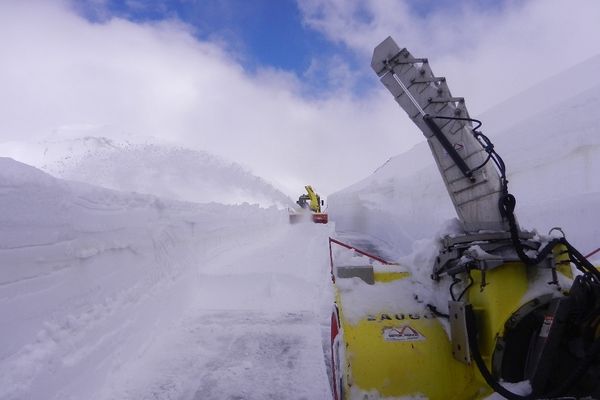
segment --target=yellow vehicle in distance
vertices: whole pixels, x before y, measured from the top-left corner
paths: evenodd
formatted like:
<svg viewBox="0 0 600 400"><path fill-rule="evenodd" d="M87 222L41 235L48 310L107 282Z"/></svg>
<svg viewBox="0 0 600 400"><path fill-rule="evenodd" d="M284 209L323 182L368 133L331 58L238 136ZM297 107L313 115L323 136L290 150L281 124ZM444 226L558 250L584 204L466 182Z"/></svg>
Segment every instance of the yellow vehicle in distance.
<svg viewBox="0 0 600 400"><path fill-rule="evenodd" d="M289 216L290 223L294 224L303 221L311 220L315 223L328 224L328 214L321 211L324 205L324 201L320 197L313 189L311 185L306 185L305 187L307 194L302 194L296 203L300 207L297 209L291 209Z"/></svg>

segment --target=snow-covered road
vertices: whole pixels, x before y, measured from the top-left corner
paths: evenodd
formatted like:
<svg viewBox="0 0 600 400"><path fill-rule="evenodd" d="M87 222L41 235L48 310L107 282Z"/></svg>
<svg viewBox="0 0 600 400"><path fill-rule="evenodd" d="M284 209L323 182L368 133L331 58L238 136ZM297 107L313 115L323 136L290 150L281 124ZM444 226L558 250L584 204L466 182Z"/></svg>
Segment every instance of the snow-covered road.
<svg viewBox="0 0 600 400"><path fill-rule="evenodd" d="M147 354L113 379L101 397L107 399L289 399L330 399L329 386L324 364L319 321L315 314L294 312L282 313L267 313L251 310L194 310L161 339Z"/></svg>
<svg viewBox="0 0 600 400"><path fill-rule="evenodd" d="M7 159L0 159L0 330L0 399L191 399L330 399L326 365L328 323L332 298L329 276L327 239L333 227L312 224L288 225L287 212L247 205L231 206L172 202L141 194L118 192L53 178L29 166Z"/></svg>
<svg viewBox="0 0 600 400"><path fill-rule="evenodd" d="M110 380L101 398L106 399L325 399L331 398L325 363L324 338L328 328L328 313L331 302L327 265L327 244L328 227L304 224L299 226L283 226L273 230L269 236L221 254L199 268L200 274L193 304L182 319L171 325L152 347L137 360Z"/></svg>

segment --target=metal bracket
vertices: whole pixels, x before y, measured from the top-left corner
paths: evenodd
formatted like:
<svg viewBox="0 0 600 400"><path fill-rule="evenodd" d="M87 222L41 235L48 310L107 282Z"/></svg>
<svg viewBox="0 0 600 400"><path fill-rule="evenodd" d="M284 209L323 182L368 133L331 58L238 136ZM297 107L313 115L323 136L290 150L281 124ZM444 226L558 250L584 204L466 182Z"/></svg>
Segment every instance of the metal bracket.
<svg viewBox="0 0 600 400"><path fill-rule="evenodd" d="M445 237L442 241L443 246L434 264L432 277L437 280L442 275L451 275L463 272L466 270L467 265L483 271L491 270L500 266L507 262L518 261L520 260L513 247L509 232L491 232L487 233L470 234L453 237ZM525 247L535 250L539 248L540 243L532 240L533 234L529 232L520 232L519 235ZM554 262L554 258L550 255L538 265L542 268L553 268ZM474 245L480 246L481 250L489 254L484 258L478 256L477 252L468 250Z"/></svg>
<svg viewBox="0 0 600 400"><path fill-rule="evenodd" d="M454 358L459 361L468 365L470 365L472 361L471 352L469 344L465 310L466 303L462 301L448 301L449 310L452 346L452 353Z"/></svg>
<svg viewBox="0 0 600 400"><path fill-rule="evenodd" d="M373 266L336 266L336 276L341 279L350 278L356 277L362 280L366 283L370 285L374 285L374 270Z"/></svg>

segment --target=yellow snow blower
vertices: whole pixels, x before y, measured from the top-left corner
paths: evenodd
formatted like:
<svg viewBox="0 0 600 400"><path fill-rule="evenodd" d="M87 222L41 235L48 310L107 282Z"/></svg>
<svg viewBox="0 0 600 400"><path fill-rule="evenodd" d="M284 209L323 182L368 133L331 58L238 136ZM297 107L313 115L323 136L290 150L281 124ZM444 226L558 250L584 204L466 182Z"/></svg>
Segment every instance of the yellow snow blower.
<svg viewBox="0 0 600 400"><path fill-rule="evenodd" d="M289 219L292 224L307 220L312 220L312 222L326 224L328 223L328 214L322 212L322 206L324 205L324 201L320 197L313 189L311 185L306 185L305 188L308 194L302 194L296 203L300 207L297 209L293 209L289 211Z"/></svg>
<svg viewBox="0 0 600 400"><path fill-rule="evenodd" d="M336 296L331 326L334 399L483 399L495 392L508 399L600 399L600 272L561 235L554 233L544 237L521 230L514 212L516 201L508 189L505 164L488 138L478 130L482 124L469 116L464 99L452 96L445 79L434 75L426 59L414 57L408 50L399 48L390 37L375 48L371 65L383 84L425 136L462 225L462 234L444 237L432 264L424 264L420 280L398 265L388 265L380 259L356 264L356 258L331 264ZM414 285L428 285L441 301L433 304L414 295Z"/></svg>

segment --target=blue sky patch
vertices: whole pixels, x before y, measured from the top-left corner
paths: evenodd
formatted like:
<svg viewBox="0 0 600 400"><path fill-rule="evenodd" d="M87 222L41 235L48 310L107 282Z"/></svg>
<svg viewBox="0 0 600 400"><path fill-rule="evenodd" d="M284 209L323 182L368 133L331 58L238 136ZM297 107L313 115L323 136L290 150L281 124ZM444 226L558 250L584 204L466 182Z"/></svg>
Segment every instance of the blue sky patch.
<svg viewBox="0 0 600 400"><path fill-rule="evenodd" d="M114 17L122 18L135 22L145 22L176 18L193 27L196 36L202 40L215 40L227 44L229 51L235 52L245 69L251 73L262 67L271 67L293 72L302 79L314 59L323 59L339 53L352 64L353 60L352 53L342 46L329 41L319 33L303 25L301 12L294 0L252 0L167 0L150 2L129 0L107 0L102 3L90 0L72 3L76 10L87 19L94 22L102 22ZM320 82L312 75L310 79L315 86L328 85L325 81Z"/></svg>

